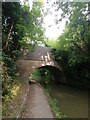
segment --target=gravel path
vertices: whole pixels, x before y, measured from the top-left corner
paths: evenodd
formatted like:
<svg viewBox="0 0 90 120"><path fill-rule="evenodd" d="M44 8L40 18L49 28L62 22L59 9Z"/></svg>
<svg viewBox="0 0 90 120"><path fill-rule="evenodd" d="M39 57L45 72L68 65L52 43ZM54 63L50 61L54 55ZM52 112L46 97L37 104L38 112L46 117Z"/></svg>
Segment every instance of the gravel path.
<svg viewBox="0 0 90 120"><path fill-rule="evenodd" d="M41 85L40 85L36 83L31 85L30 84L29 92L27 97L25 106L27 110L26 113L21 117L26 118L54 118L54 115L53 115L50 107L48 103L47 97L46 97L42 88Z"/></svg>

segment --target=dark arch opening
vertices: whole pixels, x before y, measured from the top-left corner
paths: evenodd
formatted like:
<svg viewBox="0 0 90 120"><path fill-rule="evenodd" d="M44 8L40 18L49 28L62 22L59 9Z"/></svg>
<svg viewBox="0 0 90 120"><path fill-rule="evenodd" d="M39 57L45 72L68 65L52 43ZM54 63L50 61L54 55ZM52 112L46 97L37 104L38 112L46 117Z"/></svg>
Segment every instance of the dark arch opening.
<svg viewBox="0 0 90 120"><path fill-rule="evenodd" d="M65 79L64 81L64 76L62 72L59 68L52 66L45 65L47 66L43 66L35 69L32 73L32 75L35 71L40 70L42 71L45 70L51 71L50 72L53 76L54 80L53 78L53 83L57 83L56 84L60 83L64 83Z"/></svg>

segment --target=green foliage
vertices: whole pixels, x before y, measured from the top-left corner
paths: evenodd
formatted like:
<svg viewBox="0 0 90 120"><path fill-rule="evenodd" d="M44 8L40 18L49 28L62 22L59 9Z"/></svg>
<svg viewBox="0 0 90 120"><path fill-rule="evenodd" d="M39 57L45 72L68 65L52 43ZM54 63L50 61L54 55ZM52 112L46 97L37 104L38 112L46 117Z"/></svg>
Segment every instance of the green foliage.
<svg viewBox="0 0 90 120"><path fill-rule="evenodd" d="M89 78L88 67L88 63L89 57L84 54L76 54L72 52L72 53L67 51L55 50L52 51L52 52L54 56L56 61L61 65L67 78L68 83L78 87L89 88Z"/></svg>
<svg viewBox="0 0 90 120"><path fill-rule="evenodd" d="M18 82L14 79L16 78L13 78L9 75L7 71L9 71L6 69L8 69L4 64L3 66L2 69L3 67L2 81L2 97L3 103L5 101L6 102L10 101L12 99L11 92L12 94L12 90L13 86Z"/></svg>
<svg viewBox="0 0 90 120"><path fill-rule="evenodd" d="M87 47L89 46L88 41L88 36L89 38L88 33L89 29L88 28L89 22L87 16L88 18L88 13L87 9L88 3L81 3L75 2L77 3L70 2L72 3L65 3L59 4L63 6L61 8L63 11L62 15L63 13L65 16L66 17L70 11L69 17L68 15L69 21L66 26L66 28L63 35L58 38L58 42L60 46L61 45L63 47L65 48L63 49L68 49L69 51L69 48L72 52L72 50L80 53L84 53L82 52L86 53L88 52L88 48Z"/></svg>
<svg viewBox="0 0 90 120"><path fill-rule="evenodd" d="M23 6L18 2L3 2L2 5L2 27L3 25L2 34L2 65L3 71L2 75L3 81L3 98L5 101L6 97L4 96L10 97L12 93L10 91L14 84L13 83L15 82L14 79L16 76L17 71L16 70L16 65L15 63L18 58L19 57L21 53L21 49L28 49L30 52L32 49L32 41L35 45L38 40L41 41L42 41L43 37L42 19L42 3L37 3L39 4L33 3L33 5L31 11L29 6L25 4Z"/></svg>
<svg viewBox="0 0 90 120"><path fill-rule="evenodd" d="M27 43L32 44L32 43L35 44L38 42L36 41L42 41L43 39L43 31L44 33L42 26L42 21L43 17L42 19L43 15L41 14L42 12L42 3L36 3L38 4L34 3L33 4L31 11L30 10L29 6L25 5L22 7L21 16L22 17L21 22L22 22L25 33L25 35L22 41L21 40L21 44L22 44L27 47Z"/></svg>
<svg viewBox="0 0 90 120"><path fill-rule="evenodd" d="M67 116L62 113L58 107L58 103L57 100L52 97L51 96L49 93L49 89L47 89L49 88L45 89L46 94L48 97L49 104L53 113L54 113L55 118L66 118ZM49 86L48 85L48 87L49 87Z"/></svg>
<svg viewBox="0 0 90 120"><path fill-rule="evenodd" d="M45 41L47 46L55 49L56 47L57 49L57 44L56 40L52 39L46 39Z"/></svg>
<svg viewBox="0 0 90 120"><path fill-rule="evenodd" d="M19 49L20 45L19 47L19 41L21 40L22 36L19 35L19 30L18 32L17 24L21 23L20 22L20 4L17 2L13 2L11 3L7 2L3 2L2 7L2 15L3 13L2 19L2 23L3 27L2 34L3 34L2 39L3 39L2 44L3 52L5 53L9 53L7 54L11 55L13 50L15 50ZM9 10L10 12L7 11Z"/></svg>
<svg viewBox="0 0 90 120"><path fill-rule="evenodd" d="M47 85L53 83L54 78L53 77L52 73L48 70L44 68L39 68L41 69L38 69L32 73L31 78L32 79L36 80L45 87L47 87Z"/></svg>
<svg viewBox="0 0 90 120"><path fill-rule="evenodd" d="M89 53L89 49L90 45L88 41L89 39L90 26L88 16L89 9L86 9L89 7L89 3L81 2L83 3L75 2L62 2L60 3L59 1L53 4L56 5L58 9L56 10L60 9L62 10L62 14L60 19L62 20L64 18L68 18L64 32L57 40L56 50L54 50L52 51L55 57L55 60L64 68L64 72L67 77L68 81L70 81L74 85L85 88L87 88L90 86L88 85L90 82L87 80L89 79L88 66L89 62L88 62L90 57ZM58 21L57 24L61 21L57 20Z"/></svg>
<svg viewBox="0 0 90 120"><path fill-rule="evenodd" d="M9 58L11 57L5 54L2 54L2 59L4 63L4 66L7 67L7 74L10 76L15 77L16 69L15 61L11 58Z"/></svg>
<svg viewBox="0 0 90 120"><path fill-rule="evenodd" d="M66 68L67 62L68 64L69 55L68 51L61 50L53 49L52 50L52 54L53 54L55 59L58 63L62 65L63 68Z"/></svg>
<svg viewBox="0 0 90 120"><path fill-rule="evenodd" d="M38 81L41 79L41 74L39 70L35 70L30 76L30 78L35 80Z"/></svg>

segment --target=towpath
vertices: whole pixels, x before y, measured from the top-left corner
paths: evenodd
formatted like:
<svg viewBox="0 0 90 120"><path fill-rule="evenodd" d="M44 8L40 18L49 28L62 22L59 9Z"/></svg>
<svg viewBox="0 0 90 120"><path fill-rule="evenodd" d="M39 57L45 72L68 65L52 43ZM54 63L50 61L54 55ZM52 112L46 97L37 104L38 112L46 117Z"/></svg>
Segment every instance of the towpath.
<svg viewBox="0 0 90 120"><path fill-rule="evenodd" d="M54 118L54 116L48 103L48 99L44 92L42 86L37 83L33 84L31 84L29 88L29 90L25 104L25 108L26 110L25 115L24 113L22 117L25 118Z"/></svg>

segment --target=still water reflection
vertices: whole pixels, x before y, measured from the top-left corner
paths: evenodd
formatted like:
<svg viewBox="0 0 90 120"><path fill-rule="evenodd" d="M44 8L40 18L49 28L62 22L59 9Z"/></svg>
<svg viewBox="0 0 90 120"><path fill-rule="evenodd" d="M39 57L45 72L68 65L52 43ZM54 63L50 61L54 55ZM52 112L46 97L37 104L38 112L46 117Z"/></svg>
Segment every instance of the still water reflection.
<svg viewBox="0 0 90 120"><path fill-rule="evenodd" d="M57 99L59 107L62 113L63 113L69 117L67 118L88 118L88 91L76 88L71 87L69 86L63 85L60 85L56 86L52 86L50 92L53 97Z"/></svg>

